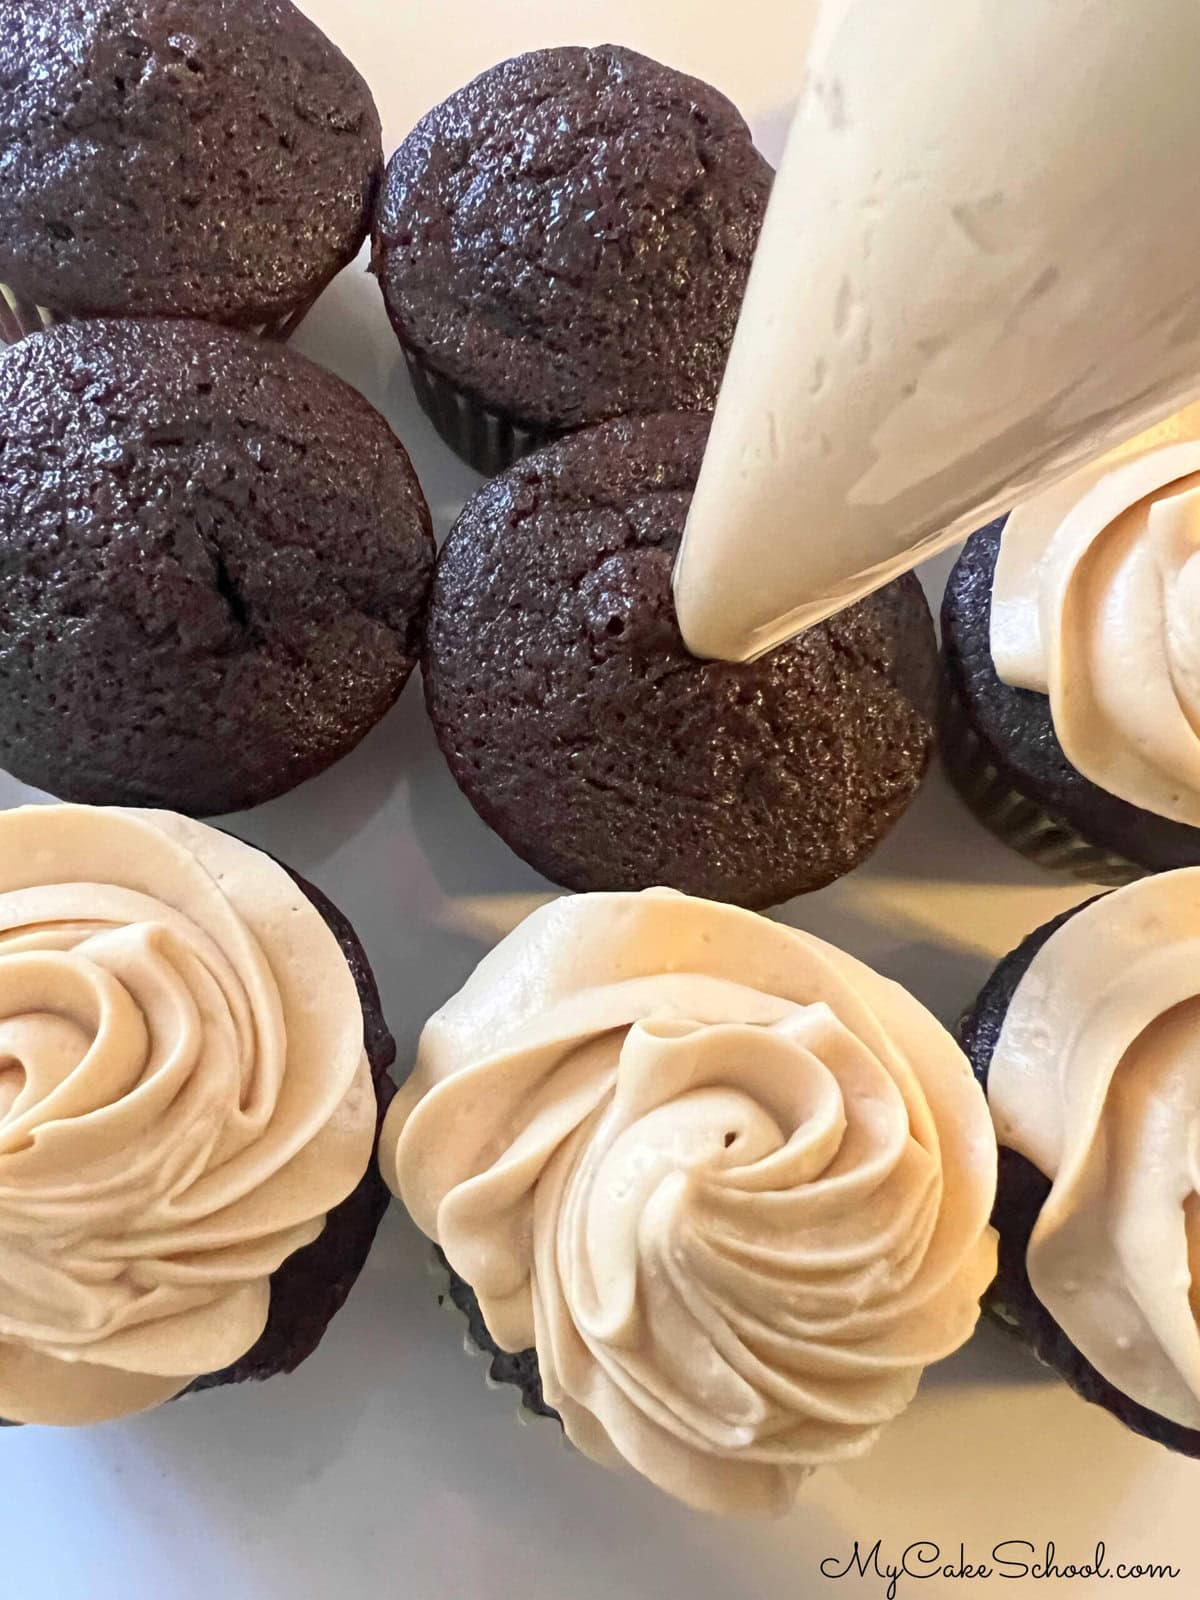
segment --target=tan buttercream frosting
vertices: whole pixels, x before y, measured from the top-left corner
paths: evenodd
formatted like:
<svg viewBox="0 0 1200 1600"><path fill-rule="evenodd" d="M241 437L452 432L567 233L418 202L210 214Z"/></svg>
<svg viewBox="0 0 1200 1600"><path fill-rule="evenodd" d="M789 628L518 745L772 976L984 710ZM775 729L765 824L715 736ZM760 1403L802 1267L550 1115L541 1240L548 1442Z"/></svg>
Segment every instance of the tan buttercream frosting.
<svg viewBox="0 0 1200 1600"><path fill-rule="evenodd" d="M1034 1292L1075 1346L1110 1383L1143 1406L1190 1429L1200 1427L1200 1075L1200 868L1153 876L1094 902L1065 922L1034 957L1009 1006L989 1071L988 1092L1000 1142L1021 1153L1053 1183L1027 1247L1027 1271Z"/></svg>
<svg viewBox="0 0 1200 1600"><path fill-rule="evenodd" d="M777 173L690 510L674 584L682 636L695 654L745 661L848 605L1200 393L1200 325L1195 288L1200 231L1193 170L1200 155L1200 106L1192 67L1200 52L1200 9L1195 0L952 0L822 0L807 7L814 24L794 123Z"/></svg>
<svg viewBox="0 0 1200 1600"><path fill-rule="evenodd" d="M990 1217L997 1155L984 1099L952 1038L908 993L816 938L734 908L658 890L564 898L536 912L485 959L469 982L425 1027L413 1076L388 1115L380 1148L385 1177L477 1295L490 1332L504 1349L536 1348L544 1394L578 1447L604 1464L630 1466L679 1499L711 1511L782 1511L808 1469L862 1453L912 1399L923 1369L968 1339L996 1262Z"/></svg>
<svg viewBox="0 0 1200 1600"><path fill-rule="evenodd" d="M321 1233L326 1212L355 1189L370 1161L376 1107L354 979L329 926L280 865L230 836L170 813L66 806L24 808L0 813L0 1417L19 1422L87 1423L146 1409L243 1356L265 1328L271 1272Z"/></svg>
<svg viewBox="0 0 1200 1600"><path fill-rule="evenodd" d="M1048 695L1056 734L1071 765L1105 791L1160 816L1200 827L1200 409L1189 410L1014 511L1005 527L993 585L991 644L996 671L1005 683Z"/></svg>

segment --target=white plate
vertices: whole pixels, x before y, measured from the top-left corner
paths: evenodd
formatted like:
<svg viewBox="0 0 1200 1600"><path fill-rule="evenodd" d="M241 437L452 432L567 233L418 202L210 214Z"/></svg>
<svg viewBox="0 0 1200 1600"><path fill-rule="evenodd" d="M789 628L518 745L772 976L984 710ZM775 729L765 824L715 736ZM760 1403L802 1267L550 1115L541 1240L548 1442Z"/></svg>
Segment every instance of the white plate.
<svg viewBox="0 0 1200 1600"><path fill-rule="evenodd" d="M563 1449L553 1425L517 1426L512 1389L488 1391L481 1366L462 1354L462 1323L438 1308L422 1238L393 1207L359 1285L316 1356L293 1377L203 1396L135 1420L75 1432L23 1429L0 1439L0 1595L5 1600L345 1600L358 1594L396 1600L801 1600L885 1595L886 1578L820 1575L882 1539L884 1564L921 1539L941 1545L945 1561L981 1562L1001 1540L1057 1545L1057 1565L1086 1562L1102 1539L1110 1561L1173 1563L1179 1580L1123 1584L1116 1593L1200 1593L1200 1469L1130 1434L1078 1399L990 1328L928 1377L915 1404L865 1462L817 1475L788 1519L751 1527L698 1517L634 1480L620 1480ZM404 1065L426 1015L459 985L487 946L551 891L476 820L447 775L427 726L417 685L354 756L306 787L231 824L323 886L353 919L375 966ZM804 5L793 0L702 6L698 0L310 0L307 9L369 76L382 111L388 152L428 106L492 62L532 46L611 39L642 49L716 83L743 106L769 159L777 158L796 84ZM975 825L937 778L869 866L783 913L895 976L951 1024L1002 952L1088 891L1028 868ZM478 480L439 443L413 401L375 284L355 267L323 298L297 343L358 386L387 416L407 443L442 532ZM897 1593L927 1599L1106 1592L1115 1581L960 1579L901 1579ZM927 575L935 604L949 564L941 561ZM0 805L30 796L0 776Z"/></svg>

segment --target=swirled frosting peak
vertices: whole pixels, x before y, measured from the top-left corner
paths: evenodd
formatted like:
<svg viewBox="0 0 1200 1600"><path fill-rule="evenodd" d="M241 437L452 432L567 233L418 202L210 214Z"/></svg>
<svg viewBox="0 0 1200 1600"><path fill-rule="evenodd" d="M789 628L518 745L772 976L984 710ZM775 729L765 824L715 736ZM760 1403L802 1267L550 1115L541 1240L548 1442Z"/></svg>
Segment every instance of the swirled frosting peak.
<svg viewBox="0 0 1200 1600"><path fill-rule="evenodd" d="M535 1346L544 1393L578 1447L605 1464L630 1466L688 1504L715 1511L784 1510L807 1469L861 1453L912 1398L925 1365L953 1351L971 1334L995 1261L988 1220L995 1184L995 1143L983 1098L954 1042L910 995L819 940L743 911L656 890L564 898L537 912L486 958L470 981L426 1026L413 1078L389 1114L381 1144L385 1177L477 1295L492 1336L508 1350Z"/></svg>
<svg viewBox="0 0 1200 1600"><path fill-rule="evenodd" d="M1033 958L1010 1003L989 1070L988 1094L1000 1142L1027 1158L1053 1184L1030 1237L1025 1264L1033 1291L1078 1350L1114 1386L1146 1408L1188 1428L1200 1428L1200 869L1186 869L1147 878L1090 904L1059 927Z"/></svg>
<svg viewBox="0 0 1200 1600"><path fill-rule="evenodd" d="M78 807L29 807L0 813L0 1417L21 1422L88 1423L148 1408L244 1355L265 1328L271 1272L321 1232L326 1213L355 1188L370 1161L375 1105L354 978L321 914L275 862L231 837L170 813Z"/></svg>
<svg viewBox="0 0 1200 1600"><path fill-rule="evenodd" d="M997 674L1005 683L1048 695L1056 735L1070 763L1092 783L1140 808L1191 826L1200 826L1200 407L1193 407L1014 511L1004 530L993 586L990 645Z"/></svg>

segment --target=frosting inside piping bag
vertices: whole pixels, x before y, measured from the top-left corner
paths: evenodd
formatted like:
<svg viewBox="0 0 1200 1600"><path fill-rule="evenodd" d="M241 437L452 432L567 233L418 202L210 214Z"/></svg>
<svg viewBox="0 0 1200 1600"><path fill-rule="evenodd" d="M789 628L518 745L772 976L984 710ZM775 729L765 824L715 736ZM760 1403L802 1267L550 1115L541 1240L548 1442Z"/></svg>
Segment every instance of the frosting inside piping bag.
<svg viewBox="0 0 1200 1600"><path fill-rule="evenodd" d="M493 1338L508 1350L536 1347L544 1395L579 1448L605 1464L630 1466L673 1495L713 1512L783 1511L809 1469L862 1453L913 1398L922 1370L968 1338L996 1264L990 1217L997 1153L985 1102L956 1043L908 993L818 939L730 907L658 891L568 897L535 913L487 957L463 990L426 1025L414 1073L387 1116L380 1146L384 1176L476 1294Z"/></svg>
<svg viewBox="0 0 1200 1600"><path fill-rule="evenodd" d="M1200 393L1200 217L1191 177L1200 160L1200 106L1191 65L1200 55L1200 7L1192 0L954 0L931 27L925 0L832 0L820 13L797 115L773 191L676 571L676 599L683 636L696 655L748 660L850 603Z"/></svg>

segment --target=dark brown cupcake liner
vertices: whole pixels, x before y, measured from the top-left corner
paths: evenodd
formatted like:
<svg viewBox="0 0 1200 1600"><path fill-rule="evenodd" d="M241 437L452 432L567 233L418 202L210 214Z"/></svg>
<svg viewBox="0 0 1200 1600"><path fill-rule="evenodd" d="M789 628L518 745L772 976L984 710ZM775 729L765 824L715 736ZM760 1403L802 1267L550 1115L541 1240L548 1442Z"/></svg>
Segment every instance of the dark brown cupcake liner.
<svg viewBox="0 0 1200 1600"><path fill-rule="evenodd" d="M955 790L982 824L1009 846L1041 867L1071 874L1087 882L1103 886L1121 887L1147 875L1146 869L1113 852L1094 845L1072 825L1015 789L989 758L955 689L943 679L939 712L939 742L944 769Z"/></svg>
<svg viewBox="0 0 1200 1600"><path fill-rule="evenodd" d="M363 1012L364 1042L376 1097L376 1144L367 1167L356 1188L327 1214L325 1225L315 1241L286 1259L271 1277L271 1299L266 1328L255 1345L230 1367L198 1377L184 1393L190 1394L247 1381L259 1382L294 1371L315 1352L358 1279L391 1199L376 1161L378 1135L396 1089L390 1073L397 1049L384 1016L378 988L366 953L349 919L318 887L280 862L332 931L350 968Z"/></svg>
<svg viewBox="0 0 1200 1600"><path fill-rule="evenodd" d="M1147 1409L1107 1381L1080 1352L1035 1294L1027 1273L1027 1257L1033 1231L1052 1188L1051 1182L1023 1156L1000 1144L997 1195L992 1217L999 1243L997 1276L982 1300L985 1313L1033 1355L1040 1364L1058 1374L1084 1401L1102 1408L1134 1432L1179 1453L1200 1459L1200 1431L1189 1429ZM985 1093L993 1057L1013 997L1039 951L1062 926L1096 901L1087 901L1039 928L1001 961L958 1026L958 1039Z"/></svg>
<svg viewBox="0 0 1200 1600"><path fill-rule="evenodd" d="M30 334L43 331L60 319L47 309L36 305L18 296L6 285L0 283L0 343L12 345Z"/></svg>
<svg viewBox="0 0 1200 1600"><path fill-rule="evenodd" d="M286 1259L271 1277L271 1298L266 1327L253 1347L227 1368L197 1377L182 1394L191 1395L234 1384L264 1381L294 1372L315 1353L354 1288L373 1245L376 1233L390 1202L390 1194L379 1173L374 1149L368 1168L351 1194L328 1212L318 1239ZM376 1079L377 1131L395 1088L385 1073Z"/></svg>
<svg viewBox="0 0 1200 1600"><path fill-rule="evenodd" d="M396 1043L388 1028L374 975L365 951L350 920L320 889L285 864L279 862L325 921L338 942L354 980L363 1016L364 1042L376 1097L376 1144L364 1175L349 1196L329 1212L318 1239L287 1259L271 1278L271 1304L267 1326L258 1342L237 1362L220 1372L198 1377L186 1393L292 1372L315 1351L358 1278L391 1198L377 1164L378 1135L396 1089L390 1072L396 1058Z"/></svg>
<svg viewBox="0 0 1200 1600"><path fill-rule="evenodd" d="M1104 1378L1086 1359L1038 1299L1027 1276L1026 1258L1034 1225L1052 1185L1015 1151L1000 1149L1000 1183L992 1220L1001 1241L999 1274L981 1303L989 1320L1026 1348L1041 1365L1058 1375L1082 1399L1105 1410L1133 1432L1184 1456L1200 1458L1200 1432L1184 1427L1139 1404Z"/></svg>
<svg viewBox="0 0 1200 1600"><path fill-rule="evenodd" d="M6 285L0 283L0 344L13 345L29 335L44 331L58 323L78 320L70 316L57 313L19 296ZM300 305L284 314L244 330L254 336L281 343L287 342L297 330L315 303L317 296L313 295Z"/></svg>
<svg viewBox="0 0 1200 1600"><path fill-rule="evenodd" d="M524 426L482 403L477 397L453 384L427 363L421 355L403 342L402 348L419 404L439 434L455 453L482 475L492 477L505 470L526 454L559 436L554 430Z"/></svg>
<svg viewBox="0 0 1200 1600"><path fill-rule="evenodd" d="M484 1365L485 1386L492 1390L511 1389L513 1393L515 1417L523 1424L542 1418L562 1425L559 1416L544 1400L536 1352L532 1349L514 1353L500 1349L490 1334L473 1290L451 1267L439 1246L431 1244L426 1269L436 1285L438 1302L456 1321L461 1329L464 1353Z"/></svg>
<svg viewBox="0 0 1200 1600"><path fill-rule="evenodd" d="M315 304L318 296L314 294L292 310L247 330L257 336L274 342L287 343L305 320Z"/></svg>

